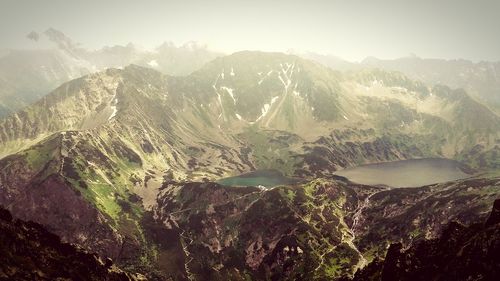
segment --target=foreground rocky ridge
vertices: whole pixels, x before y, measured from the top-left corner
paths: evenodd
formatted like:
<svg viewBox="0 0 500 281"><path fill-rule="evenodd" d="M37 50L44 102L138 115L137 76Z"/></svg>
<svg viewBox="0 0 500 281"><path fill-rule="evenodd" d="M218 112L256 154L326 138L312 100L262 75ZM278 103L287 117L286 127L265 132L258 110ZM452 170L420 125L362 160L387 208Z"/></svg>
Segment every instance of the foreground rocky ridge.
<svg viewBox="0 0 500 281"><path fill-rule="evenodd" d="M495 200L491 214L484 223L475 223L468 227L456 222L449 223L439 238L421 241L407 247L399 243L391 245L383 261L379 260L374 261L361 271L357 272L353 280L496 280L500 275L500 259L498 255L500 248L500 200Z"/></svg>
<svg viewBox="0 0 500 281"><path fill-rule="evenodd" d="M226 187L211 183L167 184L160 191L158 207L155 211L156 217L163 222L166 228L177 231L187 259L185 269L189 276L195 280L244 280L248 277L254 280L305 280L323 278L333 278L352 273L363 259L352 243L354 238L347 221L354 211L358 200L362 200L364 195L355 191L365 187L365 193L371 188L325 180L316 180L303 185L278 187L268 190L251 187L243 188Z"/></svg>
<svg viewBox="0 0 500 281"><path fill-rule="evenodd" d="M179 183L167 180L161 185L157 201L150 211L144 212L136 220L143 237L134 250L147 254L141 257L121 252L117 262L132 270L144 272L150 280L273 280L333 280L353 275L356 270L385 254L386 245L400 241L405 248L415 245L426 239L438 236L450 220L472 223L484 218L493 201L499 196L500 178L474 180L470 179L426 187L407 189L387 189L383 187L371 187L333 179L319 179L301 184L264 189L255 187L228 187L213 183ZM132 242L133 232L126 234L118 229L125 241ZM138 259L147 259L148 266L138 263ZM416 232L425 226L427 234ZM102 257L111 256L105 251L100 251ZM466 207L458 208L464 201L468 201ZM127 248L125 243L121 245L122 251Z"/></svg>
<svg viewBox="0 0 500 281"><path fill-rule="evenodd" d="M49 232L40 224L13 219L10 212L0 207L0 260L0 279L5 280L79 280L112 281L133 281L146 280L143 276L126 273L118 268L108 259L101 259L95 254L90 254L72 245L61 242L59 237Z"/></svg>
<svg viewBox="0 0 500 281"><path fill-rule="evenodd" d="M500 178L465 180L426 187L406 189L389 189L359 185L337 180L320 179L294 186L285 186L269 189L224 187L211 183L167 184L161 190L155 216L169 229L177 231L187 259L185 269L194 280L207 280L231 278L243 280L245 275L251 276L253 280L267 280L277 278L281 280L327 280L349 276L375 258L383 256L390 243L399 242L409 246L422 240L438 237L448 222L453 220L468 224L474 223L486 217L491 205L499 196ZM374 203L379 199L384 203Z"/></svg>
<svg viewBox="0 0 500 281"><path fill-rule="evenodd" d="M368 259L378 256L383 256L391 241L399 241L407 245L411 244L422 239L430 239L438 237L449 221L457 221L465 225L469 225L485 219L495 199L499 198L500 177L488 177L486 178L473 178L415 188L404 188L388 190L373 194L363 202L362 210L357 218L356 223L353 227L356 234L356 244Z"/></svg>

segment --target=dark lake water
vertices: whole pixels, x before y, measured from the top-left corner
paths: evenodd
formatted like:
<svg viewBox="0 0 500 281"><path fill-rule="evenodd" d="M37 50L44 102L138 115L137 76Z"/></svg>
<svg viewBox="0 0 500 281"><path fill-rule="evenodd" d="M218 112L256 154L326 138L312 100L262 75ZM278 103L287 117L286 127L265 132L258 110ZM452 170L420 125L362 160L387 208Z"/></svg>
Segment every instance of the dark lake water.
<svg viewBox="0 0 500 281"><path fill-rule="evenodd" d="M415 187L465 178L471 176L461 170L462 164L453 160L438 158L426 158L424 159L417 159L397 161L363 165L335 172L336 175L345 177L354 182L369 185L376 185L381 184L393 187Z"/></svg>
<svg viewBox="0 0 500 281"><path fill-rule="evenodd" d="M273 170L261 170L232 177L224 178L216 182L228 186L258 186L260 185L269 188L280 185L291 184L296 183L299 181L296 179L283 176L280 172Z"/></svg>

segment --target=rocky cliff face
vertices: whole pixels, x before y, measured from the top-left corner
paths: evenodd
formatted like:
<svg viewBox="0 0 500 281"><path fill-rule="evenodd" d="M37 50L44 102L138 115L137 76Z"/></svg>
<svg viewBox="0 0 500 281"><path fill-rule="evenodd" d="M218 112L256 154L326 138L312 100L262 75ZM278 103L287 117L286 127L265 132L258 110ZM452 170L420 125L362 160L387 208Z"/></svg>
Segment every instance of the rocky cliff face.
<svg viewBox="0 0 500 281"><path fill-rule="evenodd" d="M467 226L454 222L447 225L440 237L432 240L425 240L406 248L400 244L392 244L389 248L384 260L374 262L362 270L356 273L354 280L472 280L496 280L500 274L500 260L498 254L500 250L500 200L496 200L491 213L485 223L478 223Z"/></svg>
<svg viewBox="0 0 500 281"><path fill-rule="evenodd" d="M388 190L373 194L364 203L356 223L353 227L356 234L356 244L368 259L383 255L392 241L399 241L406 245L410 245L422 239L430 239L438 237L446 226L447 222L455 220L467 225L474 223L485 218L494 200L498 198L498 189L500 182L498 177L491 178L480 178L459 180L453 182L437 184L418 188L408 188Z"/></svg>
<svg viewBox="0 0 500 281"><path fill-rule="evenodd" d="M143 276L124 272L115 266L111 260L99 258L96 254L90 254L81 249L69 244L62 243L59 237L46 230L41 224L14 219L8 211L0 207L0 249L2 253L0 257L0 278L4 280L94 280L119 281L146 280Z"/></svg>
<svg viewBox="0 0 500 281"><path fill-rule="evenodd" d="M62 154L61 150L64 136L57 136L40 143L38 147L27 151L23 154L13 156L0 160L0 164L3 168L0 180L1 185L0 204L10 210L14 216L22 219L35 221L44 225L51 231L56 233L66 242L75 243L104 256L116 259L120 257L125 238L113 229L112 218L105 213L99 212L95 205L85 197L85 193L75 187L81 185L83 190L87 187L73 170L71 160Z"/></svg>

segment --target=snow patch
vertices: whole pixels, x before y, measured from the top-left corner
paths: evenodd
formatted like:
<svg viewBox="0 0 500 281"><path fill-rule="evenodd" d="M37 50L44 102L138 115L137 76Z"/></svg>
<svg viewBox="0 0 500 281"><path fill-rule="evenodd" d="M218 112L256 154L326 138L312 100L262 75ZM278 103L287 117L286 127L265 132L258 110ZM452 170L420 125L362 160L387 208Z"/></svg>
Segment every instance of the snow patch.
<svg viewBox="0 0 500 281"><path fill-rule="evenodd" d="M347 118L344 114L343 117L345 120L349 120L348 117Z"/></svg>
<svg viewBox="0 0 500 281"><path fill-rule="evenodd" d="M118 111L117 106L118 101L116 97L112 100L112 105L110 106L112 110L112 112L110 116L108 117L108 121L115 117Z"/></svg>
<svg viewBox="0 0 500 281"><path fill-rule="evenodd" d="M159 66L158 62L157 61L153 59L154 60L149 61L147 64L152 67L154 67L154 68Z"/></svg>
<svg viewBox="0 0 500 281"><path fill-rule="evenodd" d="M222 75L222 79L224 74L222 71L222 73L218 75L212 86L217 96L221 110L221 113L218 118L219 120L223 114L224 110L222 103L221 95L219 93L217 87L218 80Z"/></svg>
<svg viewBox="0 0 500 281"><path fill-rule="evenodd" d="M216 90L217 90L216 86L218 82L219 77L220 79L220 73L216 78L213 84L212 85L213 89Z"/></svg>
<svg viewBox="0 0 500 281"><path fill-rule="evenodd" d="M242 118L239 114L235 113L236 117L240 120L242 120Z"/></svg>
<svg viewBox="0 0 500 281"><path fill-rule="evenodd" d="M271 101L271 105L280 97L278 96L274 97L273 97Z"/></svg>
<svg viewBox="0 0 500 281"><path fill-rule="evenodd" d="M266 116L269 111L269 110L279 97L280 96L277 96L272 98L270 103L266 104L265 103L262 109L261 108L261 112L262 114L254 121L256 122L260 120Z"/></svg>
<svg viewBox="0 0 500 281"><path fill-rule="evenodd" d="M115 106L111 106L111 107L113 111L111 115L109 116L108 121L115 117L117 112L117 107Z"/></svg>
<svg viewBox="0 0 500 281"><path fill-rule="evenodd" d="M270 76L272 74L273 70L271 70L265 75L267 76L265 76L259 81L258 82L259 85L263 82L265 78ZM262 72L258 72L260 73L259 76L263 73Z"/></svg>
<svg viewBox="0 0 500 281"><path fill-rule="evenodd" d="M235 75L233 67L231 67L230 77L231 76L235 76Z"/></svg>
<svg viewBox="0 0 500 281"><path fill-rule="evenodd" d="M279 78L281 82L284 86L285 87L285 91L288 91L288 89L291 83L291 77L292 77L295 65L296 64L285 63L286 67L286 70L282 63L280 63L281 70L279 74ZM282 76L283 74L283 78Z"/></svg>
<svg viewBox="0 0 500 281"><path fill-rule="evenodd" d="M221 89L226 90L231 97L233 101L234 104L236 104L236 101L233 93L234 89L223 86L222 88L221 86Z"/></svg>
<svg viewBox="0 0 500 281"><path fill-rule="evenodd" d="M406 93L408 92L408 89L402 87L396 86L392 87L393 90L394 88L394 90Z"/></svg>
<svg viewBox="0 0 500 281"><path fill-rule="evenodd" d="M295 96L300 96L300 92L298 90L297 92L298 83L295 83L293 93Z"/></svg>

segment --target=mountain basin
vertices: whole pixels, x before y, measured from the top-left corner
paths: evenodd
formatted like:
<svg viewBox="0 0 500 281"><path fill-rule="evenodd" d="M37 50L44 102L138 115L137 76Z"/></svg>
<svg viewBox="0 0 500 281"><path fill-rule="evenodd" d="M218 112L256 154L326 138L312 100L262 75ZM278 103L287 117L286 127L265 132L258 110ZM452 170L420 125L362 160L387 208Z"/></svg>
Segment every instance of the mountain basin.
<svg viewBox="0 0 500 281"><path fill-rule="evenodd" d="M379 163L362 165L355 167L349 168L335 172L335 175L342 176L353 182L369 185L384 185L392 187L415 187L444 182L466 178L472 176L464 171L469 172L466 166L456 161L442 158L423 158Z"/></svg>
<svg viewBox="0 0 500 281"><path fill-rule="evenodd" d="M228 186L261 186L267 188L269 188L280 185L294 184L300 181L297 179L284 176L281 172L274 170L259 170L235 176L221 179L217 181L220 184Z"/></svg>

